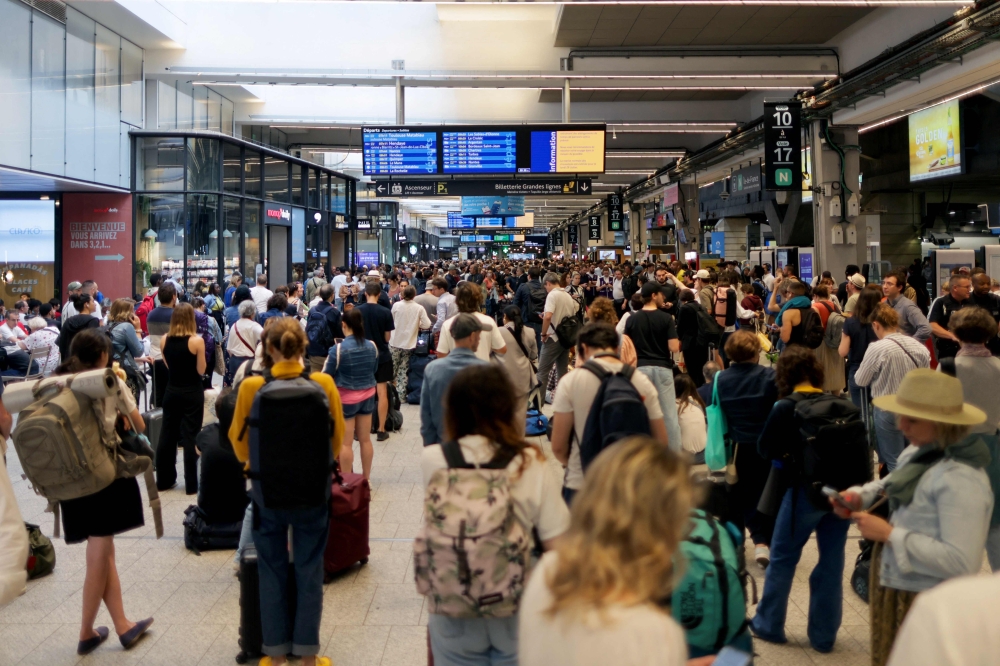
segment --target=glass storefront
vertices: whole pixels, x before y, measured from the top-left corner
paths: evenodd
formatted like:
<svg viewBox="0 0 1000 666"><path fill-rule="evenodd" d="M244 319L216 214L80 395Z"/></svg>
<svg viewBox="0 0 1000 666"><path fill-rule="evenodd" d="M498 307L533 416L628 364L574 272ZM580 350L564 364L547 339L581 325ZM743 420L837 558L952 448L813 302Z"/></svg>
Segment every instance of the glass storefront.
<svg viewBox="0 0 1000 666"><path fill-rule="evenodd" d="M152 131L137 131L132 134L134 149L135 237L135 292L143 293L151 273L166 273L192 290L198 282L226 284L236 269L250 281L266 269L266 225L262 223L264 201L289 204L292 221L289 250L290 279L302 280L321 263L327 268L346 262L347 256L331 256L330 248L348 246L342 236L347 232L332 229L332 206L341 202L336 196L323 194L342 191L344 203L354 196L355 180L277 152L259 148L240 140L199 133L164 133Z"/></svg>

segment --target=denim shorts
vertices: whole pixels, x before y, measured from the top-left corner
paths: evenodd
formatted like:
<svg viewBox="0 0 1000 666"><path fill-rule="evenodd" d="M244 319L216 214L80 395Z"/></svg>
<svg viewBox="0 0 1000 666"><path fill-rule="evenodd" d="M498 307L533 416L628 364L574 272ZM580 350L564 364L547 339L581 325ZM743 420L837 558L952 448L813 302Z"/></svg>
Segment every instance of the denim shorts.
<svg viewBox="0 0 1000 666"><path fill-rule="evenodd" d="M377 395L374 395L358 403L342 405L344 420L349 419L359 415L367 415L372 414L377 403Z"/></svg>

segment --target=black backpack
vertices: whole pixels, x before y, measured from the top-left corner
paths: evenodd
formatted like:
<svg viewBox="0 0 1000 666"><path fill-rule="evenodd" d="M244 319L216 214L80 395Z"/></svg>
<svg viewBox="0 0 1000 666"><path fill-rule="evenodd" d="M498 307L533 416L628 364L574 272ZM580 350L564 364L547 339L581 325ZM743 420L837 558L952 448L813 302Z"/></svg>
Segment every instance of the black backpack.
<svg viewBox="0 0 1000 666"><path fill-rule="evenodd" d="M620 371L613 373L608 371L597 362L589 360L582 367L597 376L601 384L589 411L582 437L579 442L582 467L585 470L601 451L620 440L632 435L652 435L649 418L641 396L632 383L631 378L636 369L625 363Z"/></svg>
<svg viewBox="0 0 1000 666"><path fill-rule="evenodd" d="M795 416L804 444L801 450L793 454L804 483L817 490L822 486L829 486L839 491L867 482L871 476L872 466L865 425L860 410L849 400L827 394L809 394L793 393L788 399L795 403ZM815 497L820 505L828 508L829 503L816 493Z"/></svg>
<svg viewBox="0 0 1000 666"><path fill-rule="evenodd" d="M576 314L564 317L555 328L558 341L563 348L568 350L575 347L580 330L583 326L582 317L582 309L578 306Z"/></svg>
<svg viewBox="0 0 1000 666"><path fill-rule="evenodd" d="M801 322L799 325L802 330L801 339L803 344L811 349L816 349L824 343L825 335L825 330L820 315L811 307L799 308L801 316Z"/></svg>
<svg viewBox="0 0 1000 666"><path fill-rule="evenodd" d="M709 313L699 303L694 303L692 307L696 310L698 327L696 340L699 347L708 347L710 344L719 347L724 330L719 324L714 315Z"/></svg>
<svg viewBox="0 0 1000 666"><path fill-rule="evenodd" d="M541 324L543 315L547 292L541 284L530 280L526 285L529 293L528 308L524 321L530 323Z"/></svg>
<svg viewBox="0 0 1000 666"><path fill-rule="evenodd" d="M320 312L318 306L312 308L307 315L306 334L310 343L321 346L324 350L328 350L335 344L334 339L334 334L330 329L326 315L326 311Z"/></svg>
<svg viewBox="0 0 1000 666"><path fill-rule="evenodd" d="M184 512L185 517L183 521L185 547L199 555L201 551L218 550L232 550L238 547L243 521L241 520L230 523L209 523L203 510L198 505L190 505Z"/></svg>

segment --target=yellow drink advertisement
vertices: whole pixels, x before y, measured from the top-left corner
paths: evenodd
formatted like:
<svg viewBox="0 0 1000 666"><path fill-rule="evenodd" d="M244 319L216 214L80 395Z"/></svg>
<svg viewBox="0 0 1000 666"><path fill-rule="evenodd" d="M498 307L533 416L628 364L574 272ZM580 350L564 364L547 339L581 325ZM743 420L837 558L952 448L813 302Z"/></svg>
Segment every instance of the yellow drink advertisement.
<svg viewBox="0 0 1000 666"><path fill-rule="evenodd" d="M556 131L556 173L599 173L604 171L605 131L563 131Z"/></svg>
<svg viewBox="0 0 1000 666"><path fill-rule="evenodd" d="M908 117L909 129L909 149L910 181L912 182L962 173L960 117L958 100L952 100L912 114Z"/></svg>

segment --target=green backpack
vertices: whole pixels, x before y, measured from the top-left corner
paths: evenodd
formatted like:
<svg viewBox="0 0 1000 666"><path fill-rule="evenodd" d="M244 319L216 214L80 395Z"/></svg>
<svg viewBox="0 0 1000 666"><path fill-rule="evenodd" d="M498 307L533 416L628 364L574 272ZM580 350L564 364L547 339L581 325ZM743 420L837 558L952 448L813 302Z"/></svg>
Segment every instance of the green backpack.
<svg viewBox="0 0 1000 666"><path fill-rule="evenodd" d="M702 654L714 654L746 630L746 602L739 558L734 536L717 520L703 510L692 510L691 515L691 530L681 543L679 555L684 558L684 577L674 589L671 602L673 618L683 627L688 645Z"/></svg>

